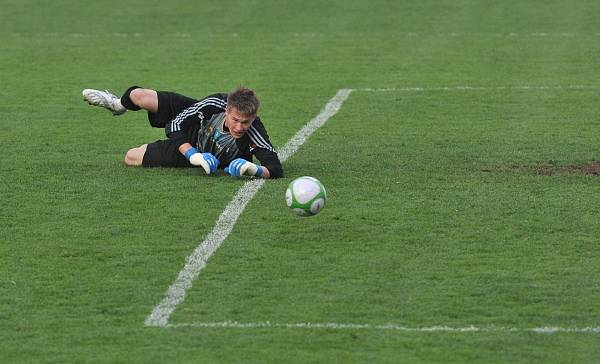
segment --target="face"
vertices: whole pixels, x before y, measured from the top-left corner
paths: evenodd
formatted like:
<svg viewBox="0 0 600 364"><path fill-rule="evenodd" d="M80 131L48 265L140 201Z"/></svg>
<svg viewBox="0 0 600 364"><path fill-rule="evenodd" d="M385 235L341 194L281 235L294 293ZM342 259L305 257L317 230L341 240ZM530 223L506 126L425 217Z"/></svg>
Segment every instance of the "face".
<svg viewBox="0 0 600 364"><path fill-rule="evenodd" d="M231 107L226 107L225 116L225 125L229 130L230 134L237 139L242 137L248 130L251 127L252 123L256 117L256 115L249 116L244 114L240 112L235 108Z"/></svg>

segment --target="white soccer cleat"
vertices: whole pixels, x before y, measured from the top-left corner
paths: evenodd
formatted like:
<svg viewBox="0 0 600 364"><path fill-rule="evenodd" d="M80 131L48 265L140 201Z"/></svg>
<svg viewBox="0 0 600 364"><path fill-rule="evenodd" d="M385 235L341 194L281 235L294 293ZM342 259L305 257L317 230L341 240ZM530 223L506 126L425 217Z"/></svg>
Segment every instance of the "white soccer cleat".
<svg viewBox="0 0 600 364"><path fill-rule="evenodd" d="M103 91L92 89L84 89L82 92L85 101L87 101L90 105L103 107L111 111L115 115L120 115L126 112L127 110L121 103L119 98L111 93L107 90Z"/></svg>

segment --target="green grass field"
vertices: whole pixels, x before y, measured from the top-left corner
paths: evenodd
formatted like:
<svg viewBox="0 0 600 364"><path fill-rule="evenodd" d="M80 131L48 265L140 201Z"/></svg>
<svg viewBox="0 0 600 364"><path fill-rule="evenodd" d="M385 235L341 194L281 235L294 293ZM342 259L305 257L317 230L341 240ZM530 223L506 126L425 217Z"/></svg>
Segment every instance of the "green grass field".
<svg viewBox="0 0 600 364"><path fill-rule="evenodd" d="M600 363L600 176L589 172L600 168L600 2L590 0L558 1L525 0L325 1L86 1L0 0L0 167L0 363L401 363ZM132 84L199 97L243 85L255 88L262 100L261 116L276 147L281 147L342 88L353 90L341 109L284 163L285 178L266 182L243 211L234 228L172 314L167 327L145 327L145 321L245 180L205 176L197 169L141 169L124 167L121 159L128 148L163 138L164 131L149 128L144 112L115 117L82 101L82 88L108 89L118 94ZM329 193L328 205L317 217L299 218L285 207L284 192L290 180L305 174L321 179ZM531 329L550 327L559 332L538 332Z"/></svg>

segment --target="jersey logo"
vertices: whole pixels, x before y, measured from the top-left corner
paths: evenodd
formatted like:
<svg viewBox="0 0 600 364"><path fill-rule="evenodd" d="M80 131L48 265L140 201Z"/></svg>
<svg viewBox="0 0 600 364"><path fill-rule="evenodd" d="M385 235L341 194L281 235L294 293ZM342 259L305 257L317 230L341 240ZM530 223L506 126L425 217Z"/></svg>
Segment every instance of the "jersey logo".
<svg viewBox="0 0 600 364"><path fill-rule="evenodd" d="M204 116L202 112L198 112L198 116L201 121L204 121Z"/></svg>

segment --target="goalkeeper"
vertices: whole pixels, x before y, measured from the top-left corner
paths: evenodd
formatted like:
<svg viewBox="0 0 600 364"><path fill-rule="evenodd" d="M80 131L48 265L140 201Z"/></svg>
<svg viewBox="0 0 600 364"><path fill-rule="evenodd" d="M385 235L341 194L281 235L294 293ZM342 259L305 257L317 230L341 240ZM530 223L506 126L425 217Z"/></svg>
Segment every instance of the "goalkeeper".
<svg viewBox="0 0 600 364"><path fill-rule="evenodd" d="M216 93L199 100L171 92L159 91L133 86L126 90L120 98L107 91L85 89L82 93L85 101L92 105L104 107L116 115L121 115L128 111L147 110L151 126L165 129L167 138L127 150L124 161L128 166L159 167L202 167L206 174L214 174L219 166L225 166L224 170L232 176L237 177L245 175L263 178L276 178L284 176L278 155L270 142L266 129L258 116L259 101L254 91L246 88L238 88L228 93ZM253 163L253 155L257 158L261 165Z"/></svg>

